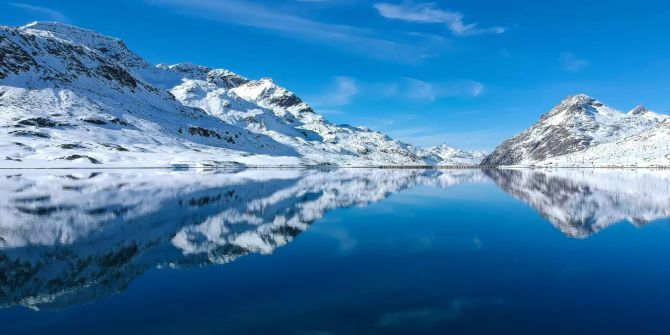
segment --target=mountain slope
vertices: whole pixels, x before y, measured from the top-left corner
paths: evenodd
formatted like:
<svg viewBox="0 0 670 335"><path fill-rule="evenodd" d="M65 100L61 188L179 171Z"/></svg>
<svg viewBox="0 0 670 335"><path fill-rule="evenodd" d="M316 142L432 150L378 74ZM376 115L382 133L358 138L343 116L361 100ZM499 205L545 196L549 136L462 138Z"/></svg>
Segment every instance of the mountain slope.
<svg viewBox="0 0 670 335"><path fill-rule="evenodd" d="M619 112L588 96L580 94L567 98L549 112L541 117L540 121L527 130L504 142L483 160L482 164L491 166L500 165L534 165L569 164L568 156L594 148L593 150L601 145L618 142L654 129L667 120L666 116L654 113L640 106L628 113Z"/></svg>
<svg viewBox="0 0 670 335"><path fill-rule="evenodd" d="M392 139L383 134L362 128L330 124L293 93L277 85L270 79L250 80L223 69L214 69L188 64L152 66L127 48L121 40L91 31L59 23L38 22L22 27L0 26L0 165L10 167L87 166L97 164L112 166L218 166L239 163L247 165L331 165L354 166L437 164L436 160L427 161L415 147Z"/></svg>
<svg viewBox="0 0 670 335"><path fill-rule="evenodd" d="M650 129L618 141L604 143L588 149L561 157L552 158L545 161L545 165L576 166L628 167L665 167L670 166L670 119L665 121Z"/></svg>
<svg viewBox="0 0 670 335"><path fill-rule="evenodd" d="M248 153L281 156L298 156L296 151L267 137L253 134L228 124L197 109L184 106L167 92L156 88L136 75L131 66L145 66L140 58L126 49L122 42L85 30L59 24L36 23L20 28L0 27L0 47L4 53L0 67L0 135L5 159L23 166L38 166L61 165L65 163L93 164L98 163L130 165L147 164L191 163L205 159L243 160Z"/></svg>
<svg viewBox="0 0 670 335"><path fill-rule="evenodd" d="M311 164L323 163L343 165L423 165L427 163L416 154L416 149L409 145L396 141L381 133L346 125L335 125L327 121L293 93L277 85L269 77L258 80L249 80L226 70L206 68L188 64L178 64L170 66L159 66L182 77L180 84L169 90L184 105L199 108L232 124L258 134L268 135L279 142L295 148L306 161Z"/></svg>

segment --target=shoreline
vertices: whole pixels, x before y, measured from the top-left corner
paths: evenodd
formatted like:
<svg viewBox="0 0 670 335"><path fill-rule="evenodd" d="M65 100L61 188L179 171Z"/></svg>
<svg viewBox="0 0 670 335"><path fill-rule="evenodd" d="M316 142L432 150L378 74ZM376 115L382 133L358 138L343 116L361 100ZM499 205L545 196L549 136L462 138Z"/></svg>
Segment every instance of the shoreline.
<svg viewBox="0 0 670 335"><path fill-rule="evenodd" d="M670 166L473 166L469 165L465 166L439 166L423 165L401 166L388 165L368 166L356 166L302 165L251 165L229 166L188 166L176 165L174 166L90 166L48 167L0 167L0 170L193 170L197 169L204 170L229 170L233 171L237 170L252 169L264 170L269 169L283 169L292 170L296 169L315 170L358 169L414 169L437 170L456 170L477 169L481 170L492 169L517 169L536 170L559 169L594 169L613 170L660 169L658 170L670 169Z"/></svg>

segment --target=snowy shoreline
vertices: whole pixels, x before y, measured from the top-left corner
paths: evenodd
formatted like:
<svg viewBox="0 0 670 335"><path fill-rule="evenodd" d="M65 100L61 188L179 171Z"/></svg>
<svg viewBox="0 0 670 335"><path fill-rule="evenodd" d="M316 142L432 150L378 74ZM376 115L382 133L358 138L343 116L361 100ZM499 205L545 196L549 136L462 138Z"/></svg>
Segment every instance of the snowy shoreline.
<svg viewBox="0 0 670 335"><path fill-rule="evenodd" d="M224 170L235 171L245 169L256 169L260 170L277 169L284 169L291 170L295 169L316 170L357 169L401 169L434 170L462 169L483 170L493 169L504 170L533 170L544 171L556 169L567 170L575 169L586 170L662 170L670 169L670 165L656 166L489 166L467 165L434 166L426 165L409 166L405 165L357 166L315 165L241 165L235 166L231 165L214 166L186 165L180 164L161 166L120 166L98 165L66 166L54 166L50 167L38 166L4 166L0 163L0 170L153 170Z"/></svg>

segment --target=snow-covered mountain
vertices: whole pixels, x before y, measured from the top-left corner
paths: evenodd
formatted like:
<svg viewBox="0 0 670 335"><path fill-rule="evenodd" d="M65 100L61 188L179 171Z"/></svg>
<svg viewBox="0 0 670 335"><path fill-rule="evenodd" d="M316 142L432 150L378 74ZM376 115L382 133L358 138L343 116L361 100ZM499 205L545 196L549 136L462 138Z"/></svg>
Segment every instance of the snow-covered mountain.
<svg viewBox="0 0 670 335"><path fill-rule="evenodd" d="M16 167L79 166L98 164L109 166L217 166L235 164L271 166L326 165L354 166L442 164L437 156L431 156L430 162L421 156L421 150L380 133L363 128L329 123L296 95L274 83L271 79L250 80L225 70L186 64L152 66L127 48L121 40L76 27L58 23L36 22L23 27L0 26L0 166Z"/></svg>
<svg viewBox="0 0 670 335"><path fill-rule="evenodd" d="M419 150L419 156L432 165L465 166L471 166L478 165L487 155L487 153L482 151L467 151L457 148L451 147L445 144L442 145Z"/></svg>
<svg viewBox="0 0 670 335"><path fill-rule="evenodd" d="M641 106L626 113L615 110L588 96L582 94L569 97L542 117L535 125L516 136L504 142L483 160L482 164L490 166L504 165L527 166L561 166L648 165L670 163L667 141L668 117L651 111ZM647 147L656 149L651 151L642 151ZM649 159L643 160L642 154L648 155ZM625 150L628 154L622 155Z"/></svg>

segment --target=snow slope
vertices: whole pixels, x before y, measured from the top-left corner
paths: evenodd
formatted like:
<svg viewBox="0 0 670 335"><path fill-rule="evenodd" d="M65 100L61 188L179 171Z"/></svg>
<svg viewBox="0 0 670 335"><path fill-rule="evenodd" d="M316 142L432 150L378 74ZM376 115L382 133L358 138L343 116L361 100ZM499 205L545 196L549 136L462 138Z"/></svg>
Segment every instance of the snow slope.
<svg viewBox="0 0 670 335"><path fill-rule="evenodd" d="M23 27L0 26L0 167L62 167L99 165L108 166L227 166L234 164L261 166L333 165L358 166L440 164L440 159L425 160L418 149L368 129L329 123L293 93L277 85L271 79L249 80L224 69L212 69L185 63L168 66L164 65L152 66L127 48L121 40L91 31L59 23L36 22Z"/></svg>
<svg viewBox="0 0 670 335"><path fill-rule="evenodd" d="M670 120L666 120L652 128L642 132L620 140L604 143L587 149L583 151L567 155L546 160L543 165L550 166L587 166L610 167L665 167L670 166Z"/></svg>
<svg viewBox="0 0 670 335"><path fill-rule="evenodd" d="M427 165L416 153L417 149L398 141L393 140L386 135L363 128L331 124L293 93L279 86L269 78L258 80L249 80L226 70L204 68L189 64L178 64L170 66L160 66L183 77L180 84L169 90L184 105L199 108L232 124L258 134L264 134L286 145L296 149L308 164L367 165Z"/></svg>
<svg viewBox="0 0 670 335"><path fill-rule="evenodd" d="M539 122L520 134L504 142L482 161L483 165L526 166L602 166L610 164L624 165L626 158L617 147L626 148L630 155L646 146L651 147L659 147L647 161L668 165L669 161L667 157L670 152L664 144L663 130L667 128L668 117L652 112L641 106L627 113L615 110L588 96L582 94L569 97L541 118ZM645 165L644 161L639 157L628 162L637 165Z"/></svg>

